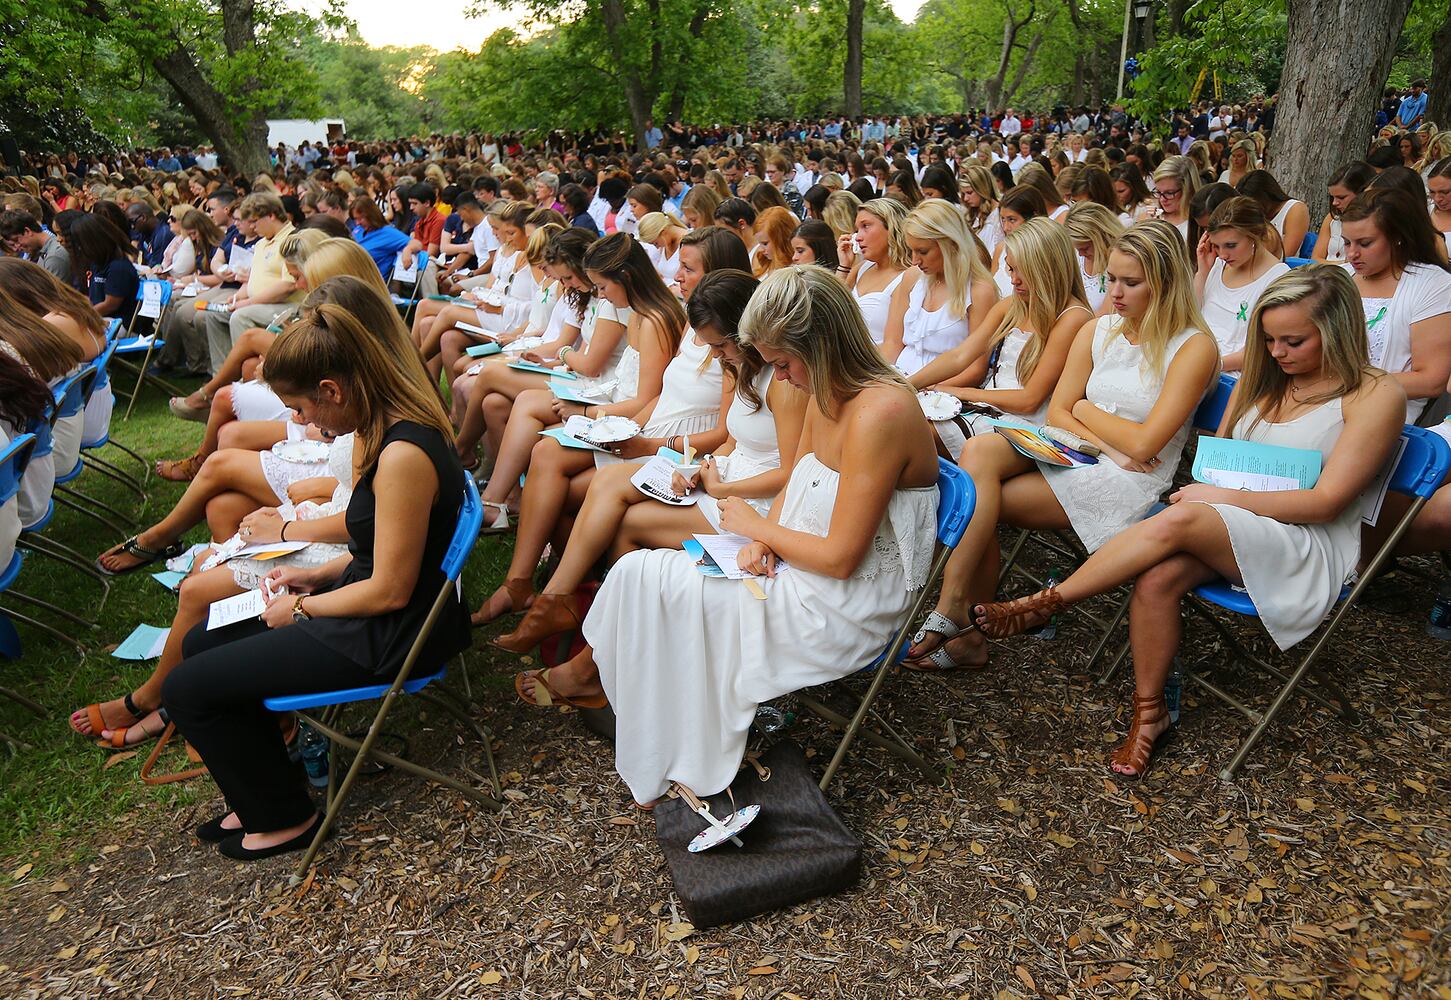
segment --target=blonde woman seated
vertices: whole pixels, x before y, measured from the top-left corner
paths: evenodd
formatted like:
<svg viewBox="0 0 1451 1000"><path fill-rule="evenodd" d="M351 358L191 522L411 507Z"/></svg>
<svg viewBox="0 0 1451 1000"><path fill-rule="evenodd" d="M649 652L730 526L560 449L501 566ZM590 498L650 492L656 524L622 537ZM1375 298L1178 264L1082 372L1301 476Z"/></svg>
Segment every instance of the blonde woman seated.
<svg viewBox="0 0 1451 1000"><path fill-rule="evenodd" d="M622 313L596 293L585 269L584 256L596 237L582 229L572 228L552 237L544 250L544 268L564 289L543 332L545 342L520 354L522 360L591 379L608 378L625 350L625 326L629 318L628 309ZM479 367L467 389L467 398L456 447L465 466L472 469L478 462L474 449L482 438L486 454L500 461L503 437L518 400L530 391L518 418L533 418L538 424L535 434L555 421L548 375L511 368L512 355L493 355ZM535 441L519 435L514 450L502 460L515 462L514 480L523 471Z"/></svg>
<svg viewBox="0 0 1451 1000"><path fill-rule="evenodd" d="M920 669L951 670L986 666L987 646L970 617L971 608L990 599L999 574L998 524L1037 529L1072 529L1090 552L1141 518L1168 488L1187 437L1191 417L1218 371L1218 349L1196 305L1186 254L1174 226L1152 220L1135 226L1120 238L1109 258L1110 295L1116 315L1085 322L1076 336L1048 409L1047 423L1080 436L1103 449L1097 464L1079 468L1044 467L1019 454L1002 435L974 436L965 447L959 464L971 474L977 490L976 508L964 536L948 563L937 608L914 638L909 655Z"/></svg>
<svg viewBox="0 0 1451 1000"><path fill-rule="evenodd" d="M1358 294L1343 269L1309 265L1276 278L1261 297L1252 314L1242 373L1218 436L1322 452L1323 468L1313 488L1254 492L1193 483L1171 494L1169 508L1113 536L1058 587L1020 600L982 605L974 609L977 627L994 638L1018 633L1057 609L1134 581L1130 615L1130 638L1135 675L1132 722L1125 742L1111 756L1114 772L1141 778L1161 737L1171 726L1162 692L1182 635L1181 599L1195 587L1218 578L1245 587L1275 645L1286 650L1310 635L1334 606L1361 553L1361 496L1390 456L1402 428L1406 395L1393 378L1370 366Z"/></svg>
<svg viewBox="0 0 1451 1000"><path fill-rule="evenodd" d="M741 344L737 325L758 282L742 270L720 270L705 276L689 298L687 308L692 328L727 372L732 390L726 421L727 439L702 466L694 485L678 477L674 485L682 495L695 489L698 503L679 508L651 501L628 480L633 467L602 468L592 482L556 571L517 628L494 643L513 652L527 652L545 637L581 624L574 596L602 556L609 554L614 561L626 552L644 548L677 548L694 534L719 531L721 504L729 497L742 498L764 515L785 485L801 429L808 396L773 376L773 371L751 347ZM598 685L592 670L580 676L562 668L536 685L525 700L542 705L571 699L572 694Z"/></svg>
<svg viewBox="0 0 1451 1000"><path fill-rule="evenodd" d="M1251 313L1257 300L1270 283L1290 269L1270 248L1276 238L1257 202L1239 195L1222 202L1213 212L1196 250L1198 262L1195 278L1196 291L1204 317L1219 344L1224 372L1238 372L1241 367Z"/></svg>
<svg viewBox="0 0 1451 1000"><path fill-rule="evenodd" d="M500 215L498 229L501 245L485 294L474 292L477 302L449 304L435 316L425 331L420 328L419 348L427 369L435 379L446 367L449 371L467 346L481 341L480 337L457 328L460 322L478 326L495 336L511 333L527 317L537 283L536 272L527 252L530 234L525 228L531 210L525 205L512 205Z"/></svg>
<svg viewBox="0 0 1451 1000"><path fill-rule="evenodd" d="M858 304L873 342L880 345L884 340L892 297L911 262L903 228L908 211L900 202L890 198L878 198L860 206L856 211L854 232L839 236L837 275Z"/></svg>
<svg viewBox="0 0 1451 1000"><path fill-rule="evenodd" d="M259 375L260 361L249 380L208 383L221 386L209 400L204 436L196 451L188 458L156 462L157 475L170 481L189 482L195 478L206 459L220 449L266 450L279 441L306 436L317 441L316 431L306 431L291 421L291 412ZM366 251L352 240L322 238L320 242L314 239L317 230L302 230L289 237L283 248L293 253L284 261L299 290L316 288L331 278L344 275L355 277L384 295L388 294L378 269ZM248 330L240 339L217 376L239 378L250 351L258 351L263 357L293 312L282 313L269 328Z"/></svg>
<svg viewBox="0 0 1451 1000"><path fill-rule="evenodd" d="M655 251L655 266L666 286L673 286L680 264L679 252L682 238L690 231L665 212L651 212L639 220L637 235L640 241Z"/></svg>
<svg viewBox="0 0 1451 1000"><path fill-rule="evenodd" d="M683 551L655 550L630 552L614 565L583 624L588 647L569 668L584 674L597 663L600 681L590 694L607 697L618 718L616 764L637 803L648 809L676 781L703 795L719 792L733 780L742 759L749 728L759 702L852 673L880 653L926 581L934 543L937 464L930 430L909 386L880 357L847 291L817 266L796 264L766 277L741 319L742 335L783 380L812 395L788 485L765 517L742 499L728 498L721 507L721 529L753 539L739 554L740 567L760 577L770 599L760 602L736 581L704 578ZM526 676L519 685L532 698L535 678ZM777 561L789 563L790 570L776 575Z"/></svg>
<svg viewBox="0 0 1451 1000"><path fill-rule="evenodd" d="M527 454L527 473L513 555L504 585L474 614L473 623L481 626L506 613L523 610L533 571L573 497L575 506L581 503L597 465L594 451L564 446L551 437L539 437L539 431L579 413L592 419L615 415L648 421L653 401L661 395L665 371L681 347L685 316L678 299L664 286L641 246L629 235L620 231L596 242L584 258L589 277L604 299L629 315L625 350L612 375L616 381L609 403L583 406L553 398L549 391L532 390L521 395L510 418L492 476L481 498L485 506L496 512L487 529L497 532L508 529L506 501L523 469L513 456ZM651 456L662 442L640 436L613 446L612 457L630 459ZM542 405L548 405L553 417L546 422L534 416ZM717 382L715 398L718 407L721 393Z"/></svg>
<svg viewBox="0 0 1451 1000"><path fill-rule="evenodd" d="M993 255L1003 236L998 210L998 195L996 186L988 169L980 164L972 163L961 166L959 175L961 202L973 234L989 255Z"/></svg>
<svg viewBox="0 0 1451 1000"><path fill-rule="evenodd" d="M1038 427L1044 421L1050 397L1059 380L1076 333L1090 317L1078 275L1077 261L1067 230L1043 217L1018 225L1004 243L1013 294L997 302L967 340L913 374L908 380L919 389L931 388L952 394L967 404L959 417L932 424L949 458L957 459L968 437L992 431L985 417L995 411Z"/></svg>
<svg viewBox="0 0 1451 1000"><path fill-rule="evenodd" d="M961 211L940 198L920 202L908 215L903 228L914 266L907 271L892 295L882 350L883 356L908 378L933 360L962 343L972 329L980 327L999 296L984 259L986 255L973 236Z"/></svg>
<svg viewBox="0 0 1451 1000"><path fill-rule="evenodd" d="M1094 315L1105 315L1109 309L1107 291L1108 285L1107 266L1110 249L1124 232L1125 226L1118 214L1096 202L1078 202L1072 206L1065 218L1065 225L1079 260L1080 274L1087 302Z"/></svg>

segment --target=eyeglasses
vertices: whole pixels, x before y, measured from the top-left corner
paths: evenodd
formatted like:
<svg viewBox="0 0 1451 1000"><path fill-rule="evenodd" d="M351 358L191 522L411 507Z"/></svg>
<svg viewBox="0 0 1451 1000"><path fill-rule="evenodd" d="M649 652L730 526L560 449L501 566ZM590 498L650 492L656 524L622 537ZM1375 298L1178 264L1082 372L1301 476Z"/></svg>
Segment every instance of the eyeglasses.
<svg viewBox="0 0 1451 1000"><path fill-rule="evenodd" d="M1178 198L1182 195L1182 189L1171 191L1156 191L1154 197L1159 200L1170 200Z"/></svg>

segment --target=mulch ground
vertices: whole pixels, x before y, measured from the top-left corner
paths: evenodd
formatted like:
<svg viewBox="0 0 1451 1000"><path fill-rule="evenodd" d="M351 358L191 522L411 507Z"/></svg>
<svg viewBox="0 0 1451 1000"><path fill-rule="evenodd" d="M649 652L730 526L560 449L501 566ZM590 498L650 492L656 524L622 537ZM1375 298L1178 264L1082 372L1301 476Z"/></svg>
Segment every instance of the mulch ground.
<svg viewBox="0 0 1451 1000"><path fill-rule="evenodd" d="M1188 689L1181 727L1143 783L1112 777L1104 761L1126 728L1127 678L1095 687L1082 664L1093 635L1080 623L1066 622L1052 642L1026 638L997 646L990 670L960 676L899 675L889 684L885 710L951 771L940 788L860 743L830 798L865 846L863 881L852 891L723 928L695 930L680 909L649 818L635 812L613 770L610 744L586 732L577 717L524 708L507 683L515 664L475 650L468 658L478 717L491 729L508 799L501 813L468 808L460 795L388 774L365 781L311 876L289 887L290 858L241 867L200 846L189 829L218 811L217 797L182 810L148 806L94 835L84 862L64 871L28 862L0 875L0 997L552 998L739 997L1450 997L1451 829L1446 713L1451 704L1450 648L1423 635L1430 584L1398 577L1382 595L1403 609L1359 611L1327 665L1364 713L1354 728L1298 697L1234 784L1217 777L1249 725L1237 712ZM483 765L476 747L456 737L446 719L408 710L390 725L421 759L462 777ZM1184 646L1190 661L1223 661L1211 632L1196 622ZM801 722L790 733L821 761L833 743L819 723ZM1268 685L1232 672L1233 689L1264 697Z"/></svg>

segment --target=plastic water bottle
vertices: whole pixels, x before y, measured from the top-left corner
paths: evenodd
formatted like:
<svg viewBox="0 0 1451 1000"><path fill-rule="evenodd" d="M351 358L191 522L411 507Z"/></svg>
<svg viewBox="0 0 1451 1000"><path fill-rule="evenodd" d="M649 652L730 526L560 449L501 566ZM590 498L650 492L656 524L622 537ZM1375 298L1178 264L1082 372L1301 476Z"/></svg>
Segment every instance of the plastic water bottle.
<svg viewBox="0 0 1451 1000"><path fill-rule="evenodd" d="M1055 612L1050 618L1048 622L1035 628L1027 630L1027 634L1031 635L1040 640L1052 640L1056 638L1056 634L1058 622L1058 616ZM1061 582L1059 572L1055 569L1050 569L1045 580L1045 589L1050 589L1056 586Z"/></svg>
<svg viewBox="0 0 1451 1000"><path fill-rule="evenodd" d="M1427 635L1442 640L1451 640L1451 580L1447 580L1440 586L1432 605L1426 629Z"/></svg>
<svg viewBox="0 0 1451 1000"><path fill-rule="evenodd" d="M754 721L756 728L765 734L772 734L783 731L793 725L797 718L794 701L788 698L781 698L769 703L764 703L758 706Z"/></svg>
<svg viewBox="0 0 1451 1000"><path fill-rule="evenodd" d="M1164 696L1168 714L1171 723L1177 724L1180 716L1183 677L1180 662L1176 657L1173 662L1173 667L1165 685Z"/></svg>
<svg viewBox="0 0 1451 1000"><path fill-rule="evenodd" d="M310 785L319 788L326 788L328 784L329 757L329 741L326 736L303 723L300 734L301 755Z"/></svg>

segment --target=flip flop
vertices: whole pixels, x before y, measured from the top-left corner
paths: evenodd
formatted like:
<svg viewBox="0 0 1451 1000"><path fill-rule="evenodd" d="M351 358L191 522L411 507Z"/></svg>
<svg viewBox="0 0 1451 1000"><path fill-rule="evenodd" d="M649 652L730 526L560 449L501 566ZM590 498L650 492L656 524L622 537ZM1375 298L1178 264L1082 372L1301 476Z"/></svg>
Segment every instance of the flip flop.
<svg viewBox="0 0 1451 1000"><path fill-rule="evenodd" d="M535 707L553 707L566 705L578 709L600 709L608 706L608 700L603 694L584 698L565 696L554 690L546 678L553 667L532 671L522 672L516 675L514 682L516 693L523 702ZM534 697L530 697L524 690L524 679L531 676L536 682Z"/></svg>
<svg viewBox="0 0 1451 1000"><path fill-rule="evenodd" d="M99 703L94 703L86 706L83 710L91 727L91 732L82 734L72 721L71 726L78 734L90 739L97 736L106 729L111 728L105 723ZM140 711L132 699L131 693L127 692L123 697L123 709L130 714L133 720L132 726L151 713Z"/></svg>
<svg viewBox="0 0 1451 1000"><path fill-rule="evenodd" d="M136 557L143 561L119 570L110 570L102 564L99 557L95 560L94 565L100 572L109 577L121 576L142 569L162 560L173 558L185 551L186 546L178 541L159 550L152 550L140 545L137 536L133 535L119 545L107 550L102 555L117 553Z"/></svg>
<svg viewBox="0 0 1451 1000"><path fill-rule="evenodd" d="M98 739L94 741L97 747L110 751L118 751L130 749L144 741L138 739L134 744L126 742L126 737L131 728L138 728L145 738L157 738L163 733L168 722L163 710L158 710L148 714L129 726L112 729L110 739ZM146 728L144 722L152 715L156 715L163 724L163 728L154 732Z"/></svg>
<svg viewBox="0 0 1451 1000"><path fill-rule="evenodd" d="M911 642L914 646L920 644L930 633L941 636L941 642L923 656L902 661L902 666L909 670L929 673L984 669L987 664L970 664L958 662L951 657L946 648L951 639L978 628L972 621L963 627L935 610L929 612L921 627L913 636Z"/></svg>

